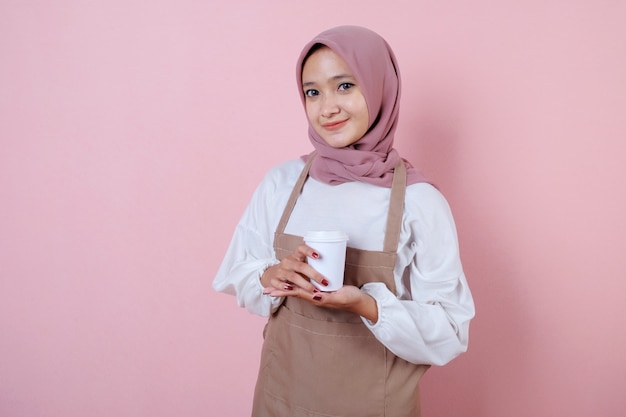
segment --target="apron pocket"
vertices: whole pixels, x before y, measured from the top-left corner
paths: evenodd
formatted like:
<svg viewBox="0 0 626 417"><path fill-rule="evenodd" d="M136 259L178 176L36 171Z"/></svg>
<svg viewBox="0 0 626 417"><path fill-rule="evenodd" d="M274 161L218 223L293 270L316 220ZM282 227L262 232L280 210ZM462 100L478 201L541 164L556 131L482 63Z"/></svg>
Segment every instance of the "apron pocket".
<svg viewBox="0 0 626 417"><path fill-rule="evenodd" d="M318 320L300 315L282 307L268 330L264 354L269 354L264 360L261 378L266 378L262 384L266 393L283 403L280 407L288 404L292 416L379 416L384 415L385 400L386 350L362 323L347 323Z"/></svg>

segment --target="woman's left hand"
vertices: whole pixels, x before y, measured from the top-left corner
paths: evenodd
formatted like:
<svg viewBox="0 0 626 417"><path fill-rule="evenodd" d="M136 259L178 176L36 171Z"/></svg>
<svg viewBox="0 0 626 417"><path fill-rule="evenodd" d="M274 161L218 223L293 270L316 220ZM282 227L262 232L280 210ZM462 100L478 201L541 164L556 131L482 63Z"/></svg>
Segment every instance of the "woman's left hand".
<svg viewBox="0 0 626 417"><path fill-rule="evenodd" d="M292 291L280 290L274 290L268 293L273 296L280 297L297 297L318 306L327 308L350 311L363 317L374 323L378 321L378 308L375 300L369 295L365 293L355 286L347 285L336 291L330 292L320 292L316 290L312 293L304 291L300 288L296 288Z"/></svg>

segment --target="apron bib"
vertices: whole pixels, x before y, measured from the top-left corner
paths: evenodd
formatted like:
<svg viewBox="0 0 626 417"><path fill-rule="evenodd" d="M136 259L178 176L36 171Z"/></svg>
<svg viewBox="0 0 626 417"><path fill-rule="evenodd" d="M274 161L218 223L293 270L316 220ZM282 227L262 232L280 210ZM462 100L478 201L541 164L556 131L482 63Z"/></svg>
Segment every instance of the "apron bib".
<svg viewBox="0 0 626 417"><path fill-rule="evenodd" d="M318 307L300 299L288 297L269 319L264 331L264 342L252 413L252 417L382 417L420 417L419 380L429 366L416 365L397 357L380 343L357 315L349 312ZM360 287L367 282L382 282L395 294L395 283L393 272L397 256L397 248L402 220L406 182L406 169L401 161L395 170L391 193L383 251L368 251L347 247L344 284ZM284 233L288 220L305 183L313 156L307 162L294 188L275 233L274 248L279 261L290 254L303 242L302 237Z"/></svg>

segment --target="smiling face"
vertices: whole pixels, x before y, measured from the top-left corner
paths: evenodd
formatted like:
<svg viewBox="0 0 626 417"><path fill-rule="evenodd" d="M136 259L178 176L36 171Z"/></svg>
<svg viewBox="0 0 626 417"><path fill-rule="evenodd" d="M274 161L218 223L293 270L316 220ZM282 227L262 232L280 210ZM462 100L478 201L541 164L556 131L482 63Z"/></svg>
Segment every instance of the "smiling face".
<svg viewBox="0 0 626 417"><path fill-rule="evenodd" d="M369 127L369 117L367 105L363 92L345 61L329 48L324 46L315 51L307 58L302 71L302 86L305 98L305 104L307 116L312 127L330 146L337 148L346 147L358 141L367 131Z"/></svg>

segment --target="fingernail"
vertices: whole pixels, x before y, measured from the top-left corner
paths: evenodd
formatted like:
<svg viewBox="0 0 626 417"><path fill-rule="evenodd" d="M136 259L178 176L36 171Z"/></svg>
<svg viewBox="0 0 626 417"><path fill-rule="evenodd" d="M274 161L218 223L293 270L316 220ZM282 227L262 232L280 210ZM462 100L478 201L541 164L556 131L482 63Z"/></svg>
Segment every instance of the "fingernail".
<svg viewBox="0 0 626 417"><path fill-rule="evenodd" d="M311 256L313 257L311 258L317 259L319 258L319 254L315 252L313 252Z"/></svg>
<svg viewBox="0 0 626 417"><path fill-rule="evenodd" d="M290 284L285 284L283 288L284 290L289 291L293 290L293 286L289 285Z"/></svg>
<svg viewBox="0 0 626 417"><path fill-rule="evenodd" d="M313 292L316 293L320 293L320 290L316 288L314 288Z"/></svg>
<svg viewBox="0 0 626 417"><path fill-rule="evenodd" d="M323 286L327 286L329 285L329 281L326 279L322 279L321 283L322 283Z"/></svg>
<svg viewBox="0 0 626 417"><path fill-rule="evenodd" d="M318 301L320 301L322 298L323 297L319 294L317 294L313 296L313 300Z"/></svg>
<svg viewBox="0 0 626 417"><path fill-rule="evenodd" d="M264 288L263 293L265 295L267 295L271 293L271 289L267 288Z"/></svg>

